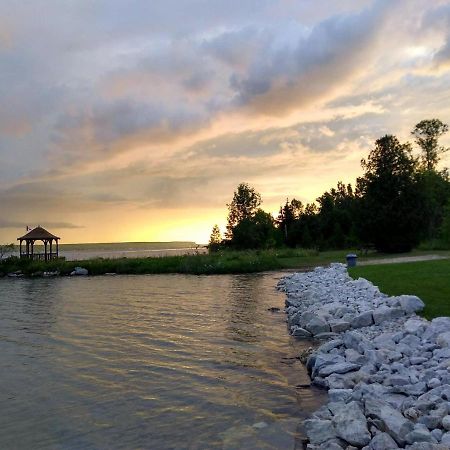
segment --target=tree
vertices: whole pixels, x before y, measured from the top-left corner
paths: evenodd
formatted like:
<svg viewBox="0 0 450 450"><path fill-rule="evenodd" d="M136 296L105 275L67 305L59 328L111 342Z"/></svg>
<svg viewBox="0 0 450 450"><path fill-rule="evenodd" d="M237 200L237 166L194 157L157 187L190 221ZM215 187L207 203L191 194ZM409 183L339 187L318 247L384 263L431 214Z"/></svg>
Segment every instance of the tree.
<svg viewBox="0 0 450 450"><path fill-rule="evenodd" d="M0 245L0 260L6 258L13 253L15 249L15 245L12 243L10 244L8 244Z"/></svg>
<svg viewBox="0 0 450 450"><path fill-rule="evenodd" d="M292 247L296 246L298 239L298 221L303 212L303 206L302 202L294 198L290 202L287 198L285 205L280 207L279 214L276 221L278 228L283 235L285 244Z"/></svg>
<svg viewBox="0 0 450 450"><path fill-rule="evenodd" d="M360 161L366 174L357 180L357 191L360 198L358 213L358 229L362 242L375 244L377 251L393 252L408 251L420 241L424 223L424 217L422 210L424 201L416 176L417 161L411 156L411 147L409 143L401 144L395 136L387 135L375 141L375 147L370 153L367 160Z"/></svg>
<svg viewBox="0 0 450 450"><path fill-rule="evenodd" d="M255 215L261 203L261 198L260 194L246 183L240 183L234 193L233 198L230 204L227 204L228 210L228 217L226 235L226 239L232 239L233 235L233 230L242 220L251 218Z"/></svg>
<svg viewBox="0 0 450 450"><path fill-rule="evenodd" d="M222 238L220 230L217 224L213 226L208 246L208 249L213 252L217 251L220 247L222 240Z"/></svg>
<svg viewBox="0 0 450 450"><path fill-rule="evenodd" d="M277 231L275 227L274 220L271 214L267 213L261 209L258 209L252 217L247 217L241 220L233 229L231 242L234 247L238 249L251 249L270 248L276 246L276 235Z"/></svg>
<svg viewBox="0 0 450 450"><path fill-rule="evenodd" d="M448 125L437 119L432 119L428 120L423 120L415 126L411 133L415 138L416 142L422 150L421 160L423 168L429 171L435 170L440 158L439 155L449 149L447 149L438 145L438 139L448 131Z"/></svg>

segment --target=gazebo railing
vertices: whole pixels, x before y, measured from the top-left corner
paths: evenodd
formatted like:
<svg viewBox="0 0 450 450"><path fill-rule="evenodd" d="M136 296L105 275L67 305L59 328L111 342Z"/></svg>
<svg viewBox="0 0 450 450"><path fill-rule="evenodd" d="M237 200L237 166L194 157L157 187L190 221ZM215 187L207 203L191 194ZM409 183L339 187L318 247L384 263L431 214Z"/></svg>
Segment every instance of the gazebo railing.
<svg viewBox="0 0 450 450"><path fill-rule="evenodd" d="M44 261L46 260L46 256L45 253L32 253L34 254L20 253L20 258L35 260ZM58 259L58 253L54 252L50 253L47 253L47 260Z"/></svg>

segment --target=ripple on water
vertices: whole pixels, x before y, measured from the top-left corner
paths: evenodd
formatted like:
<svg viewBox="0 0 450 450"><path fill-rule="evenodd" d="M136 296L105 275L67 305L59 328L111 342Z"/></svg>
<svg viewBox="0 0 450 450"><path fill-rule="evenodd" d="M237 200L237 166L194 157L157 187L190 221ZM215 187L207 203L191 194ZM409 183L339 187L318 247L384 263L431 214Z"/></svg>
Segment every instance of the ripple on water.
<svg viewBox="0 0 450 450"><path fill-rule="evenodd" d="M270 313L266 308L283 305L284 296L275 291L276 277L273 273L252 275L199 277L176 275L130 276L79 278L0 280L0 379L2 407L0 418L0 448L155 448L160 449L243 448L294 448L298 420L316 408L318 400L314 390L295 390L295 385L308 382L307 376L299 363L283 364L281 358L295 356L297 345L287 336L284 313ZM259 428L252 425L264 422Z"/></svg>

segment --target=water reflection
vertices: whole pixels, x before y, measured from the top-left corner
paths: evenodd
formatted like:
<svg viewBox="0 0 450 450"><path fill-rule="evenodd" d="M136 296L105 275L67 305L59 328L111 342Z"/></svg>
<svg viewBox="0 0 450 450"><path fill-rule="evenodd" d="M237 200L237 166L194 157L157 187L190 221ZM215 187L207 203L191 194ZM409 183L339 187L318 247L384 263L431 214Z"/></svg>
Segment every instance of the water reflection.
<svg viewBox="0 0 450 450"><path fill-rule="evenodd" d="M280 363L282 357L294 355L286 330L283 314L271 314L266 308L282 305L283 297L274 291L274 274L248 276L191 277L178 275L102 277L79 279L65 278L50 280L0 280L0 399L2 403L0 448L159 448L239 448L258 444L256 448L290 448L279 443L285 438L294 442L297 419L316 406L316 400L306 392L302 399L302 412L297 402L295 384L308 381L305 372ZM269 424L264 432L252 426L261 420ZM274 444L274 430L278 430L278 444Z"/></svg>

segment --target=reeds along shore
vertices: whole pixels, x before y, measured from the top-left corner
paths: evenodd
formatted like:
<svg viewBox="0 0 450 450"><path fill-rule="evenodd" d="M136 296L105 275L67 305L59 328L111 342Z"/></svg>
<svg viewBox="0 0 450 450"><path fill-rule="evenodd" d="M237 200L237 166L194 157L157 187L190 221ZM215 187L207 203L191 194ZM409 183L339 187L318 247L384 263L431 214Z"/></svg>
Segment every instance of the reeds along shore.
<svg viewBox="0 0 450 450"><path fill-rule="evenodd" d="M49 272L58 272L61 276L68 275L77 267L82 267L88 270L89 275L100 275L109 273L124 274L159 274L166 273L199 274L251 273L272 270L277 270L301 266L310 267L318 262L335 259L336 252L330 252L322 254L314 250L298 250L287 249L276 251L272 250L260 251L228 251L206 254L137 258L124 258L110 259L100 258L78 261L68 261L60 259L47 262L26 260L13 257L0 261L0 273L4 276L11 273L17 273L26 276L41 276Z"/></svg>

